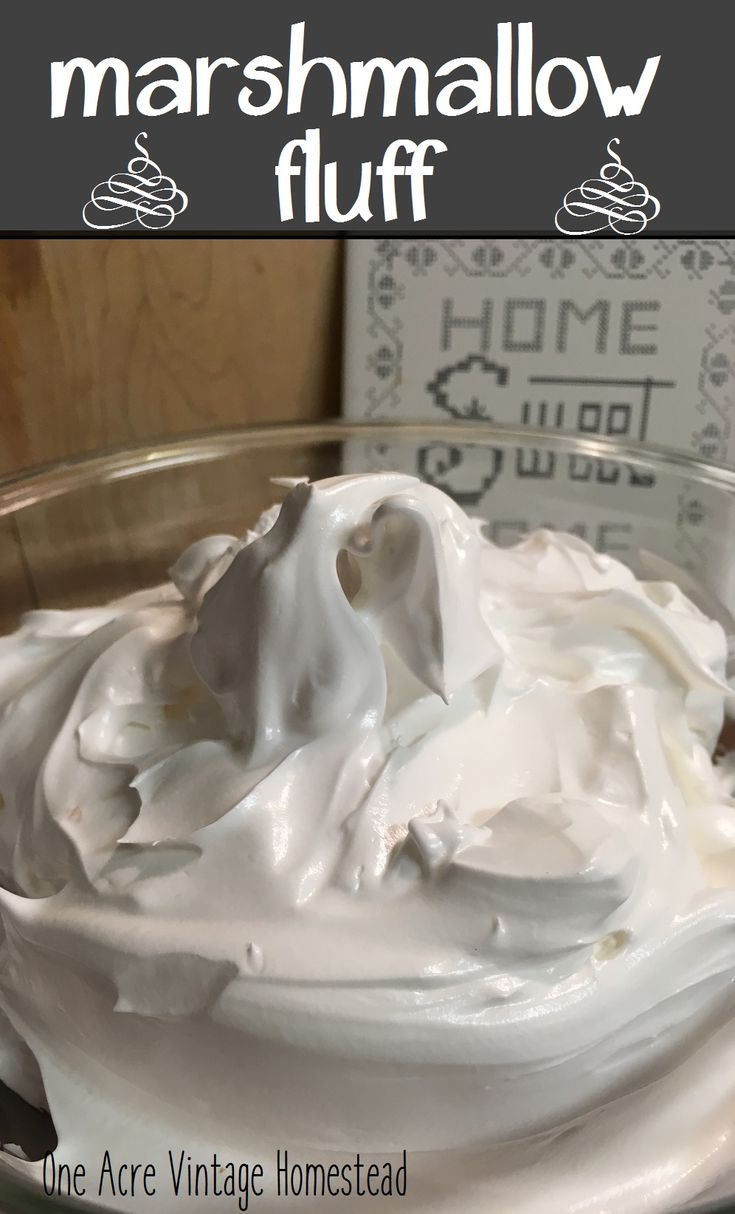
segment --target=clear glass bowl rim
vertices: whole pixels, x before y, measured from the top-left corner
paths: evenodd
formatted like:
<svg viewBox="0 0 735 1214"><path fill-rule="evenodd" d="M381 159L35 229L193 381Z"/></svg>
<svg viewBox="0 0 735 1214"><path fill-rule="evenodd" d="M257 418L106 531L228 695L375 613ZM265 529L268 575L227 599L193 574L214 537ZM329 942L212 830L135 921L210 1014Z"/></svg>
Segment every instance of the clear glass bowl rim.
<svg viewBox="0 0 735 1214"><path fill-rule="evenodd" d="M51 463L25 468L0 478L0 517L95 483L141 475L170 467L214 461L242 451L302 445L311 446L350 440L437 443L451 445L474 444L478 446L529 447L566 454L578 454L624 462L641 469L688 476L700 482L735 492L735 465L712 461L665 447L623 443L606 436L566 433L526 427L511 427L482 421L412 422L355 422L339 418L316 422L272 423L230 427L162 437L85 453Z"/></svg>
<svg viewBox="0 0 735 1214"><path fill-rule="evenodd" d="M489 422L452 420L440 422L353 421L337 418L314 422L281 422L227 427L160 437L83 453L54 462L23 468L0 478L0 517L11 515L33 505L93 485L185 465L211 462L242 451L303 445L310 446L353 440L486 446L529 447L565 454L579 454L626 463L645 470L683 476L735 493L735 465L710 461L663 446L622 443L611 437L507 426ZM20 1175L3 1169L0 1173L0 1214L34 1214L49 1209L107 1214L108 1208L87 1201L50 1199ZM735 1198L727 1198L688 1207L685 1214L735 1214Z"/></svg>

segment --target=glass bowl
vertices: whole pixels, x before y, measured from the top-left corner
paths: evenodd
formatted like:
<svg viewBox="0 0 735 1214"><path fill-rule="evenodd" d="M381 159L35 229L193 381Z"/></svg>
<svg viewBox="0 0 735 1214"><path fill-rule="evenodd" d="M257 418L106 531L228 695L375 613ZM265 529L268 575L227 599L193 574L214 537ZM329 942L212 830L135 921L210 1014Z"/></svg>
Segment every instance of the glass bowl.
<svg viewBox="0 0 735 1214"><path fill-rule="evenodd" d="M271 477L323 477L349 471L401 470L413 473L450 494L469 513L486 520L489 537L504 546L539 526L571 531L627 563L639 576L677 581L705 612L717 618L735 639L735 470L670 452L624 446L608 439L454 422L442 425L335 423L233 429L101 453L24 473L0 482L0 632L10 631L26 609L98 603L163 580L170 564L190 541L211 533L239 533L279 496ZM53 1201L28 1185L6 1157L0 1161L0 1209L10 1214L46 1209L103 1209L88 1202ZM686 1208L701 1214L735 1210L735 1175Z"/></svg>

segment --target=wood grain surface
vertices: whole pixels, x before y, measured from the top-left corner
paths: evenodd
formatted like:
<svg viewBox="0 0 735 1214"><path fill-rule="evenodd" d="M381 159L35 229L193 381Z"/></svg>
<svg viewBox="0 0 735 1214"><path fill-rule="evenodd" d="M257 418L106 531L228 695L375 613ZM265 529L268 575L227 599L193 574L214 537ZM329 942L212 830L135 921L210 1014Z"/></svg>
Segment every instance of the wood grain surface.
<svg viewBox="0 0 735 1214"><path fill-rule="evenodd" d="M262 420L310 419L336 412L339 386L341 241L333 240L180 240L32 239L0 241L0 473L96 448L173 433Z"/></svg>
<svg viewBox="0 0 735 1214"><path fill-rule="evenodd" d="M97 448L224 425L262 421L313 419L338 411L341 289L341 242L334 240L181 240L0 240L0 475ZM113 487L27 508L16 517L0 518L0 632L14 627L23 611L33 606L98 601L164 575L167 559L190 539L211 529L213 518L231 501L232 525L242 528L262 508L269 469L262 462L248 469L213 468L212 474L157 480L131 494Z"/></svg>

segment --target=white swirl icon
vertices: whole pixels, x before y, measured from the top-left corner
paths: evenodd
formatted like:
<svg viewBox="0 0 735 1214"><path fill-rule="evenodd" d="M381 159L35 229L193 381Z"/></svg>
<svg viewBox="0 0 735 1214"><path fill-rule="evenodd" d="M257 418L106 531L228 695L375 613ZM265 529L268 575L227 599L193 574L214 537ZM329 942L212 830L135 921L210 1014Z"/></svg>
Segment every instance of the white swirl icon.
<svg viewBox="0 0 735 1214"><path fill-rule="evenodd" d="M188 195L178 187L172 178L162 173L158 164L152 159L141 141L149 137L142 131L135 140L135 146L140 155L131 157L126 170L114 174L105 181L96 185L82 211L82 216L86 225L97 230L113 230L137 224L150 230L160 230L169 227L188 205Z"/></svg>
<svg viewBox="0 0 735 1214"><path fill-rule="evenodd" d="M639 235L660 212L660 202L642 183L637 181L612 146L621 142L614 137L606 147L612 159L601 167L599 178L586 180L580 185L568 191L555 217L556 228L562 233L571 236L591 235L605 231L611 231L622 236Z"/></svg>

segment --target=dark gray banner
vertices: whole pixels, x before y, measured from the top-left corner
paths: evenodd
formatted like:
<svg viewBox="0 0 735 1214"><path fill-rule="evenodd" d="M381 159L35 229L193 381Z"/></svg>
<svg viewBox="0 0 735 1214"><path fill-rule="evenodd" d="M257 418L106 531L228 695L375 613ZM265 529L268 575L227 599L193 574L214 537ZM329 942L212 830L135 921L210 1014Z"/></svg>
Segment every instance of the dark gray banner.
<svg viewBox="0 0 735 1214"><path fill-rule="evenodd" d="M623 236L735 232L734 174L730 135L735 9L719 0L679 5L666 0L619 0L615 3L457 0L440 5L374 0L368 5L312 1L258 5L230 0L159 0L147 5L112 4L109 0L26 0L13 8L0 49L5 180L0 199L0 229L115 234L227 232L513 233Z"/></svg>

